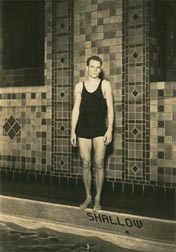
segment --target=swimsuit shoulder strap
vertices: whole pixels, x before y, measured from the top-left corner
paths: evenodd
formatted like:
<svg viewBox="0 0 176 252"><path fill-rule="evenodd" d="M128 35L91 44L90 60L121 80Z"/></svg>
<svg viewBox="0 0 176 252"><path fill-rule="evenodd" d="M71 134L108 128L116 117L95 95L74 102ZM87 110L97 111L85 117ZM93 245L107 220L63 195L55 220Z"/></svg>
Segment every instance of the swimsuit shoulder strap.
<svg viewBox="0 0 176 252"><path fill-rule="evenodd" d="M84 91L85 92L86 91L85 87L85 83L86 82L82 81L82 93L81 91L82 95Z"/></svg>

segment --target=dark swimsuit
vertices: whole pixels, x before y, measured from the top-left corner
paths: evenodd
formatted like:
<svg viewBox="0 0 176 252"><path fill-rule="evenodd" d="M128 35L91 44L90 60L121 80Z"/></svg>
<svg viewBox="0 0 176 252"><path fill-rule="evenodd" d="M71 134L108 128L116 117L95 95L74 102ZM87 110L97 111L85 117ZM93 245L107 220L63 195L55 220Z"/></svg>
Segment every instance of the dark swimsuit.
<svg viewBox="0 0 176 252"><path fill-rule="evenodd" d="M76 133L78 137L83 138L91 139L100 136L104 136L104 135L106 131L106 109L107 111L106 101L103 95L102 90L102 80L100 80L100 82L97 88L94 92L88 92L86 89L85 84L83 81L82 100L81 98L80 111L78 121L76 129Z"/></svg>

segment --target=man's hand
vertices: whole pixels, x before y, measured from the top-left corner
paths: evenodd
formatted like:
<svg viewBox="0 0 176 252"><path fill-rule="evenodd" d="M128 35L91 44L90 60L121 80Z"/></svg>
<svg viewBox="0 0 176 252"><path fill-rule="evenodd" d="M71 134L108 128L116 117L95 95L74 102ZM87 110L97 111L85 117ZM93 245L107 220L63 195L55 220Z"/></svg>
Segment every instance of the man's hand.
<svg viewBox="0 0 176 252"><path fill-rule="evenodd" d="M75 148L77 145L77 138L75 133L71 133L71 143Z"/></svg>
<svg viewBox="0 0 176 252"><path fill-rule="evenodd" d="M104 136L104 144L107 145L112 141L112 131L111 130L107 130Z"/></svg>

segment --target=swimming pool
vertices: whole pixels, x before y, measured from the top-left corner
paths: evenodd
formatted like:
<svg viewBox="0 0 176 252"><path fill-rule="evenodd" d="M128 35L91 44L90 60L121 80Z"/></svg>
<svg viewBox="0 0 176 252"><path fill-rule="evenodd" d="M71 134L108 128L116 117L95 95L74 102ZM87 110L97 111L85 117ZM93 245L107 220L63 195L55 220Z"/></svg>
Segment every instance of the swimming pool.
<svg viewBox="0 0 176 252"><path fill-rule="evenodd" d="M0 247L2 252L22 252L26 251L27 252L41 251L55 252L53 251L64 252L89 251L98 251L127 252L132 250L122 248L111 243L96 237L90 237L82 236L74 234L60 232L53 229L50 229L43 226L39 227L35 229L30 227L26 228L10 222L6 222L0 221L0 232L1 242Z"/></svg>
<svg viewBox="0 0 176 252"><path fill-rule="evenodd" d="M161 220L131 215L101 211L96 214L89 209L86 211L81 211L78 207L74 207L30 200L1 196L1 213L0 217L1 241L2 252L35 251L55 251L62 252L81 251L124 252L137 251L141 252L145 251L150 252L170 252L175 251L175 240L174 235L175 221Z"/></svg>

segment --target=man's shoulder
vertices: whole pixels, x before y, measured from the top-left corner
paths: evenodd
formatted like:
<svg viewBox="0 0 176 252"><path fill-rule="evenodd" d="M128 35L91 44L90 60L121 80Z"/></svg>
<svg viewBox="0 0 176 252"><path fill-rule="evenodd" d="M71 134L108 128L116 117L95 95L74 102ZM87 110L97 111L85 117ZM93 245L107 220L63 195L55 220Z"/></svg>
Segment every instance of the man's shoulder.
<svg viewBox="0 0 176 252"><path fill-rule="evenodd" d="M111 88L111 85L109 81L107 80L103 80L102 82L102 86L104 89L108 89Z"/></svg>
<svg viewBox="0 0 176 252"><path fill-rule="evenodd" d="M83 82L79 82L75 84L75 90L79 92L81 92L83 87Z"/></svg>

